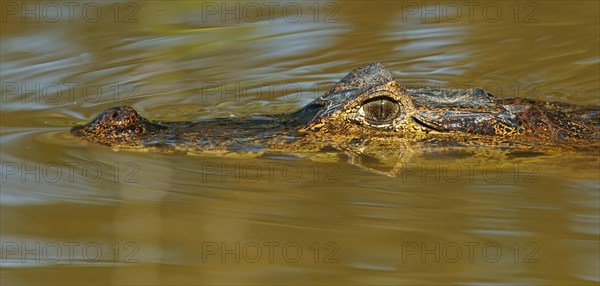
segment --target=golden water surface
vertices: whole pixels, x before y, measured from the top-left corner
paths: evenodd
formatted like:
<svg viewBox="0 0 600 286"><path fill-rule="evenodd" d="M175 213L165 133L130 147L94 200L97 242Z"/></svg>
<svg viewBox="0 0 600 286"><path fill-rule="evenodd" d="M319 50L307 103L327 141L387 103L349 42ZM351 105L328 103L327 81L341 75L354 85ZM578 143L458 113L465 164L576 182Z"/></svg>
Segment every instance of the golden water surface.
<svg viewBox="0 0 600 286"><path fill-rule="evenodd" d="M600 186L598 157L575 153L473 161L441 156L405 162L405 167L394 177L376 174L341 155L335 161L324 154L319 161L282 155L253 158L198 157L173 154L121 151L80 141L69 134L70 126L86 122L107 107L128 103L147 118L176 121L294 111L317 97L354 68L373 61L381 62L402 84L459 88L482 86L498 97L521 97L590 105L599 105L600 51L600 7L597 1L442 1L355 1L171 1L1 2L1 159L2 163L0 284L7 285L157 285L252 284L503 285L597 285L600 281Z"/></svg>

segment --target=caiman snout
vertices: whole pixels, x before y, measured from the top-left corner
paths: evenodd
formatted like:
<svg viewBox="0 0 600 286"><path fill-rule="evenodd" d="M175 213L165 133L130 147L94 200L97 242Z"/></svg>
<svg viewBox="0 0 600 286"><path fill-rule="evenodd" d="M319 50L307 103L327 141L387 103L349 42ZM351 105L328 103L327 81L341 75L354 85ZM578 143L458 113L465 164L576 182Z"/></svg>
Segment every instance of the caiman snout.
<svg viewBox="0 0 600 286"><path fill-rule="evenodd" d="M88 124L76 126L71 129L72 134L88 141L108 145L115 146L122 145L131 146L139 144L139 138L147 133L147 129L143 118L130 106L117 106L108 109L101 113Z"/></svg>

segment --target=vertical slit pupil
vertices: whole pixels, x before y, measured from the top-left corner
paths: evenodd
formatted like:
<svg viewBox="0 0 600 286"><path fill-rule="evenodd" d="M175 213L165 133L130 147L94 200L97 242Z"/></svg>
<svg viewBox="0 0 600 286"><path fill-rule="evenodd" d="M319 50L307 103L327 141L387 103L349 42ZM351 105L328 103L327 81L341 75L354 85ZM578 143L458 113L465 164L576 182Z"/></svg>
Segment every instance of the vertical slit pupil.
<svg viewBox="0 0 600 286"><path fill-rule="evenodd" d="M385 97L380 97L367 102L363 105L365 112L365 116L367 120L385 123L391 120L400 112L400 107L397 102L389 98Z"/></svg>

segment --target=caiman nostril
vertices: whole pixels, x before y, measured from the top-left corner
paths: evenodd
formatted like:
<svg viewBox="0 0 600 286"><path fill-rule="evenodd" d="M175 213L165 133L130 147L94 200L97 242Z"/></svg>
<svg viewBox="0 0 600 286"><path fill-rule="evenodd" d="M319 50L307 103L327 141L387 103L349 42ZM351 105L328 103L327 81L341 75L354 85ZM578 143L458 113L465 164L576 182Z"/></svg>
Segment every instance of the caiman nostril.
<svg viewBox="0 0 600 286"><path fill-rule="evenodd" d="M78 126L80 125L76 126L75 126L70 129L70 133L75 136L81 136L82 132L83 126Z"/></svg>

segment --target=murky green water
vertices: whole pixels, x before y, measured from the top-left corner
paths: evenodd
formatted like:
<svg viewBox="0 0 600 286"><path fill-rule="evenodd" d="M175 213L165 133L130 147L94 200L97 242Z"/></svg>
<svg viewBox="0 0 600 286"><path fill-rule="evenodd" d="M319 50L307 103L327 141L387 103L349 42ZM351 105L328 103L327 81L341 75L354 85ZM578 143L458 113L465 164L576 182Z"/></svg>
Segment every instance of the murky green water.
<svg viewBox="0 0 600 286"><path fill-rule="evenodd" d="M381 61L402 84L446 87L483 86L498 97L524 97L581 104L599 104L599 5L597 1L407 2L378 1L226 2L159 1L137 2L1 2L1 151L2 161L0 282L4 285L73 285L326 284L430 285L457 284L597 285L600 280L599 158L583 154L469 162L441 157L408 161L397 177L381 176L344 160L304 160L285 157L253 158L194 157L179 155L119 151L78 141L67 132L72 125L85 122L107 107L129 103L147 118L177 120L293 111L320 95L351 70L368 62Z"/></svg>

